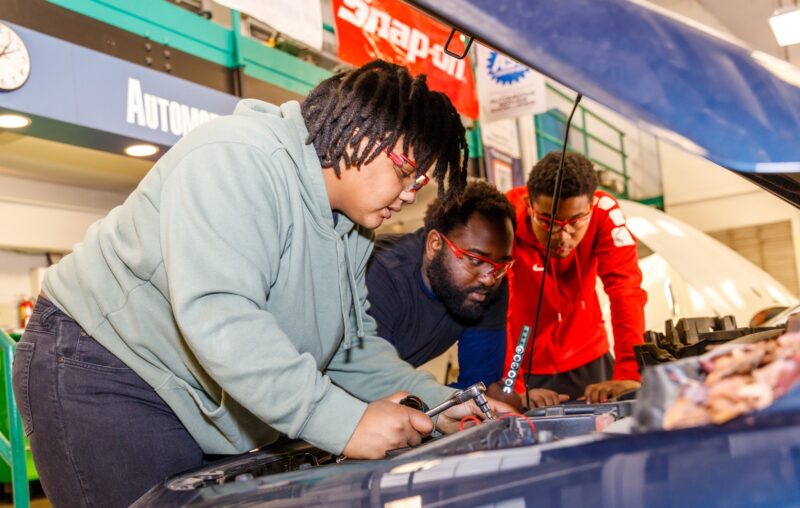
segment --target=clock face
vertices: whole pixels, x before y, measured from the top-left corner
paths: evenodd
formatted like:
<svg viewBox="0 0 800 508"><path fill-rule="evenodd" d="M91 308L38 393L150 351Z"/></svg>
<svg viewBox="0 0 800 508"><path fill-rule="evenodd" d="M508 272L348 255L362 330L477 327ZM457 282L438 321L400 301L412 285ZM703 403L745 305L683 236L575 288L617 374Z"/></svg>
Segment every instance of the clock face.
<svg viewBox="0 0 800 508"><path fill-rule="evenodd" d="M5 24L0 23L0 91L7 91L14 90L22 86L28 78L31 68L30 58L27 49L18 34Z"/></svg>

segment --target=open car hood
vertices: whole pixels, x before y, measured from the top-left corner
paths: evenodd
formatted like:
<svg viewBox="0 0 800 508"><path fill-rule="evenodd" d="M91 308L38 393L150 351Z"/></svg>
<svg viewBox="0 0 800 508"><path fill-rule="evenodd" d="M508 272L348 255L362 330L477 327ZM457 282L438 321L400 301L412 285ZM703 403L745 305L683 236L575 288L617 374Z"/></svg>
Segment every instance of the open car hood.
<svg viewBox="0 0 800 508"><path fill-rule="evenodd" d="M643 129L741 175L798 207L800 203L800 68L749 48L733 39L639 0L406 0L413 5L483 43L506 54L638 123Z"/></svg>

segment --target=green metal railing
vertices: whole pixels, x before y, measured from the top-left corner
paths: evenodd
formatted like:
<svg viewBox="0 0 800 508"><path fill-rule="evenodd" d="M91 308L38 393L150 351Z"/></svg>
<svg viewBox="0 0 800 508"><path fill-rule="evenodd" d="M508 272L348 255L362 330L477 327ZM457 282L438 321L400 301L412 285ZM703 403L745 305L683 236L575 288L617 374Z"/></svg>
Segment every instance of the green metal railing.
<svg viewBox="0 0 800 508"><path fill-rule="evenodd" d="M625 133L618 128L582 105L578 105L581 121L580 125L572 124L571 131L581 133L581 146L577 147L567 144L567 150L582 154L598 166L618 176L623 184L622 197L627 199L629 194L629 178L627 170L627 154L625 150ZM536 141L538 158L542 158L549 151L563 148L563 138L549 133L544 125L547 117L566 127L567 116L557 109L553 108L542 114L535 116ZM618 139L618 145L614 145L590 132L587 123L587 118L599 122L611 130ZM606 148L620 157L621 167L616 167L592 155L590 149L590 143L596 143ZM574 100L547 82L547 89L569 102Z"/></svg>
<svg viewBox="0 0 800 508"><path fill-rule="evenodd" d="M12 338L0 329L0 346L2 350L2 364L6 409L8 420L8 435L0 433L0 456L11 468L14 507L30 507L30 495L28 481L25 439L22 420L13 395L12 384L12 365L16 344Z"/></svg>

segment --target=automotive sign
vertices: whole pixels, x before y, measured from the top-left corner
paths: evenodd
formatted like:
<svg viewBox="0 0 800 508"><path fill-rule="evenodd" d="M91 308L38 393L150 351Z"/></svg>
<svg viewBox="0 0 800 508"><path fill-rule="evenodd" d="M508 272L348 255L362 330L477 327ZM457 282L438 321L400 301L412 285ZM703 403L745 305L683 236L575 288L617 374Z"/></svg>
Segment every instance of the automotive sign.
<svg viewBox="0 0 800 508"><path fill-rule="evenodd" d="M446 54L443 49L450 33L450 28L399 2L388 0L333 0L338 46L338 58L355 65L361 65L378 58L408 67L412 74L427 74L429 88L446 93L460 113L473 119L478 117L478 106L475 94L474 79L469 60L465 58L460 60Z"/></svg>
<svg viewBox="0 0 800 508"><path fill-rule="evenodd" d="M12 91L1 93L0 108L50 119L85 128L170 147L194 127L219 115L231 114L240 98L216 90L65 41L19 26L8 23L25 41L33 67L30 77L24 85Z"/></svg>

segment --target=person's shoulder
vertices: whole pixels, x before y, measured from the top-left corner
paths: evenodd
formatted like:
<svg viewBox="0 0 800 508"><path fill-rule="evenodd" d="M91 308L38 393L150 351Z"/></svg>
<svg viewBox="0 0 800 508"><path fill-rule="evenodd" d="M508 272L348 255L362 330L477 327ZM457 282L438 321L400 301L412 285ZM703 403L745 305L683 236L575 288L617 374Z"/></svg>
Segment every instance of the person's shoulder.
<svg viewBox="0 0 800 508"><path fill-rule="evenodd" d="M424 235L424 231L421 229L415 232L403 234L384 234L376 236L372 257L370 261L368 270L372 271L377 269L385 271L395 277L406 277L414 272L421 262Z"/></svg>
<svg viewBox="0 0 800 508"><path fill-rule="evenodd" d="M195 127L178 142L189 149L211 145L227 145L232 153L239 149L249 149L268 153L300 143L305 131L292 116L300 116L299 107L297 112L285 105L280 107L256 99L246 99L239 102L232 114L216 117ZM282 109L287 109L289 113L285 113Z"/></svg>
<svg viewBox="0 0 800 508"><path fill-rule="evenodd" d="M373 305L388 298L392 299L410 294L416 284L421 260L418 241L414 232L409 234L391 234L378 236L376 240L372 255L368 263L366 279L370 294Z"/></svg>
<svg viewBox="0 0 800 508"><path fill-rule="evenodd" d="M523 204L528 200L528 191L527 187L523 185L513 188L506 192L506 196L511 204L515 207L518 207Z"/></svg>
<svg viewBox="0 0 800 508"><path fill-rule="evenodd" d="M593 210L603 212L606 214L611 210L615 208L619 208L619 203L616 197L606 191L598 189L594 192L593 201Z"/></svg>
<svg viewBox="0 0 800 508"><path fill-rule="evenodd" d="M615 247L629 247L635 245L635 240L627 227L627 220L617 198L605 191L597 190L594 195L593 202L593 216L592 220L597 224L597 233L601 239L604 235L610 235Z"/></svg>
<svg viewBox="0 0 800 508"><path fill-rule="evenodd" d="M597 190L594 194L592 207L595 221L600 222L608 222L615 227L625 226L626 222L624 213L617 198L608 192L601 190Z"/></svg>

